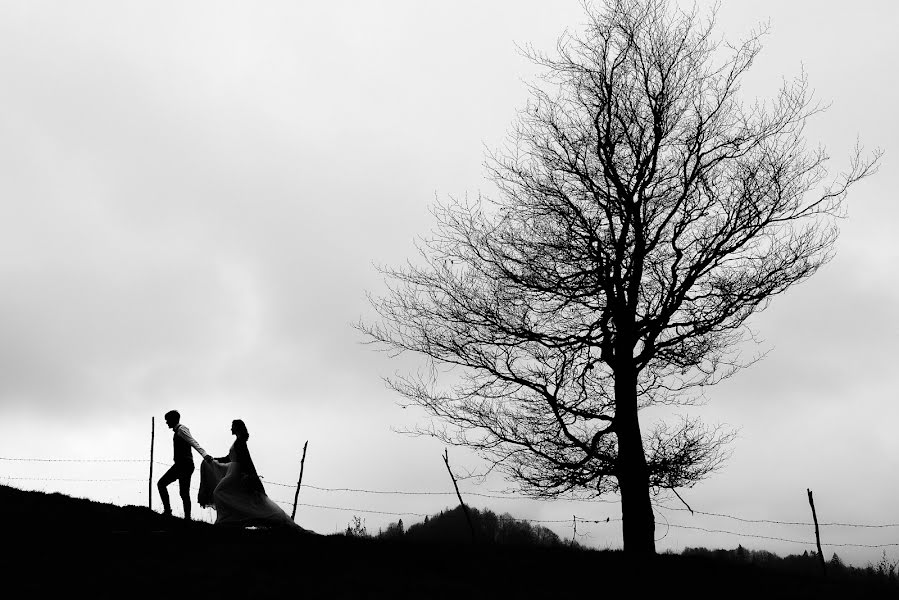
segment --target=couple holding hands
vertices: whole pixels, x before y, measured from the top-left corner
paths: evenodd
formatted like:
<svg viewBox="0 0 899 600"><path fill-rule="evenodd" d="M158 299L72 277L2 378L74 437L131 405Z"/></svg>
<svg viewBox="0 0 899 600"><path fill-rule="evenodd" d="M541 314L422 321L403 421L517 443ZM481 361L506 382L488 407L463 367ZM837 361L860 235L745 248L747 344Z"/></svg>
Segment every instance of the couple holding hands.
<svg viewBox="0 0 899 600"><path fill-rule="evenodd" d="M303 531L277 504L268 497L257 473L247 446L249 434L244 422L240 419L232 421L231 432L236 437L226 457L214 458L203 449L191 435L187 427L180 423L180 414L175 409L165 414L166 423L173 430L174 464L159 480L157 485L164 509L163 515L172 515L167 486L178 480L180 496L183 502L185 519L190 521L191 507L189 491L191 477L195 469L191 448L195 449L203 458L198 503L203 507L213 506L216 511L216 525L280 527Z"/></svg>

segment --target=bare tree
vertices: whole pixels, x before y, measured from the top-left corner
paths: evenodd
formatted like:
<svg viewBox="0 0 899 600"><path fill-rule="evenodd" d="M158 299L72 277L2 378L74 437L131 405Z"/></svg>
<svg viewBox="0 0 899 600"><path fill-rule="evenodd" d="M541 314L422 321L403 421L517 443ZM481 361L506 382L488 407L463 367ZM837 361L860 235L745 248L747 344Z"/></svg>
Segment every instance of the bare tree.
<svg viewBox="0 0 899 600"><path fill-rule="evenodd" d="M760 30L736 46L713 40L714 17L678 11L665 0L611 0L603 9L586 8L590 23L581 37L563 36L553 56L527 51L546 70L545 80L531 87L532 99L517 120L506 149L488 158L488 169L500 192L493 200L453 201L436 207L437 229L421 248L424 261L385 271L390 291L373 301L381 322L358 325L371 341L429 357L432 370L388 380L391 386L443 424L429 431L447 442L471 446L520 483L524 492L540 496L621 494L625 551L638 554L655 553L652 493L692 485L721 465L731 433L686 416L662 419L643 431L637 414L647 407L689 405L703 399L702 390L753 361L740 358L740 344L750 336L745 321L776 295L812 275L830 257L837 234L835 223L850 185L875 171L880 152L866 159L856 147L847 171L829 179L824 149L808 149L803 132L808 118L817 113L804 75L784 85L775 99L746 106L738 97L740 79L760 51ZM455 366L438 380L438 369Z"/></svg>

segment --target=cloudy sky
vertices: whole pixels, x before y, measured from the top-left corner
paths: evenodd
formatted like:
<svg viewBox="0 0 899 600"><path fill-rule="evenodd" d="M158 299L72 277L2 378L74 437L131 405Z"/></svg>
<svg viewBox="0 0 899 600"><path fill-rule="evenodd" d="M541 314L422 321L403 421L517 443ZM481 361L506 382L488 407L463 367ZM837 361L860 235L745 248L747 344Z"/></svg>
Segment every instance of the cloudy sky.
<svg viewBox="0 0 899 600"><path fill-rule="evenodd" d="M455 503L438 442L394 432L421 422L423 414L400 407L380 379L417 362L392 359L366 345L351 323L373 316L364 294L384 290L374 264L396 265L414 253L414 241L434 226L429 210L435 199L492 192L483 170L484 149L500 146L536 72L515 44L550 50L564 29L578 30L585 17L578 1L188 2L28 1L0 3L0 458L149 460L151 418L156 417L156 460L169 462L172 442L161 415L175 407L200 443L216 456L228 452L230 419L244 418L251 432L250 449L273 498L290 503L298 471L303 442L309 442L303 482L316 487L438 492L446 495L397 495L303 489L297 522L324 534L343 529L356 514L374 531L403 514L407 524ZM899 6L890 1L765 1L724 3L719 12L719 33L736 39L770 19L770 36L745 86L747 97L771 94L784 78L806 71L818 98L832 106L809 124L809 140L829 148L832 173L844 169L854 140L887 150L879 174L853 188L834 261L752 320L768 358L712 390L701 416L740 428L726 469L681 495L695 510L757 520L809 521L806 488L812 489L822 523L899 524L899 409L895 360L899 332L896 221L899 87L895 78ZM147 504L148 463L1 461L0 482L126 504ZM811 527L753 523L659 508L658 548L745 546L785 554L813 548ZM470 503L545 523L570 538L572 515L597 521L620 516L619 504L469 497ZM825 551L861 565L887 554L899 560L899 528L822 527ZM578 525L579 541L595 547L620 547L620 523ZM497 478L463 481L462 490L487 494L510 486ZM451 448L451 463L461 472L483 469L476 456ZM884 549L836 544L898 544Z"/></svg>

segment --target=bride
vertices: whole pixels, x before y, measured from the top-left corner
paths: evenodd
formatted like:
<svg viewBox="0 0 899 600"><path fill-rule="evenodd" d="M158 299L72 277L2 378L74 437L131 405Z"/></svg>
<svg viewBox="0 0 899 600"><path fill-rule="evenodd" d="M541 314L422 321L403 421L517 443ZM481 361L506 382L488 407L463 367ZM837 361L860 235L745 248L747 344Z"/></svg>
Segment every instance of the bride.
<svg viewBox="0 0 899 600"><path fill-rule="evenodd" d="M216 511L216 524L243 526L284 527L300 531L306 531L299 526L273 501L268 497L257 473L247 446L249 435L245 423L238 419L232 422L231 432L236 437L227 457L208 458L202 462L200 487L198 501L203 508L213 506Z"/></svg>

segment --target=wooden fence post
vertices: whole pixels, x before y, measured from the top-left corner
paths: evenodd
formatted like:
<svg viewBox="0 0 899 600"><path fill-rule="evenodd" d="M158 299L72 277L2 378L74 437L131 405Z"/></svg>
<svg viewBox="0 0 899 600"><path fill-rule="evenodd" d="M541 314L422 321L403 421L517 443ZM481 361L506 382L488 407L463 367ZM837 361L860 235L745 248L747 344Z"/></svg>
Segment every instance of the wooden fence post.
<svg viewBox="0 0 899 600"><path fill-rule="evenodd" d="M818 556L821 564L825 578L827 574L827 569L826 562L823 555L820 539L819 528L813 497L812 491L807 488L808 500L811 507L814 522Z"/></svg>
<svg viewBox="0 0 899 600"><path fill-rule="evenodd" d="M448 451L445 447L445 453L443 458L452 481L453 482L456 493L465 515L469 526L473 544L475 541L475 530L469 512L468 508L463 501L455 478L451 470L448 460Z"/></svg>
<svg viewBox="0 0 899 600"><path fill-rule="evenodd" d="M153 483L154 450L155 430L155 417L151 417L151 433L150 456L149 478L148 493L148 508L152 511Z"/></svg>
<svg viewBox="0 0 899 600"><path fill-rule="evenodd" d="M305 457L308 444L308 440L304 443L303 452L301 462L301 467L297 486L296 490L291 518L293 521L296 513L298 497L300 490L303 474Z"/></svg>

